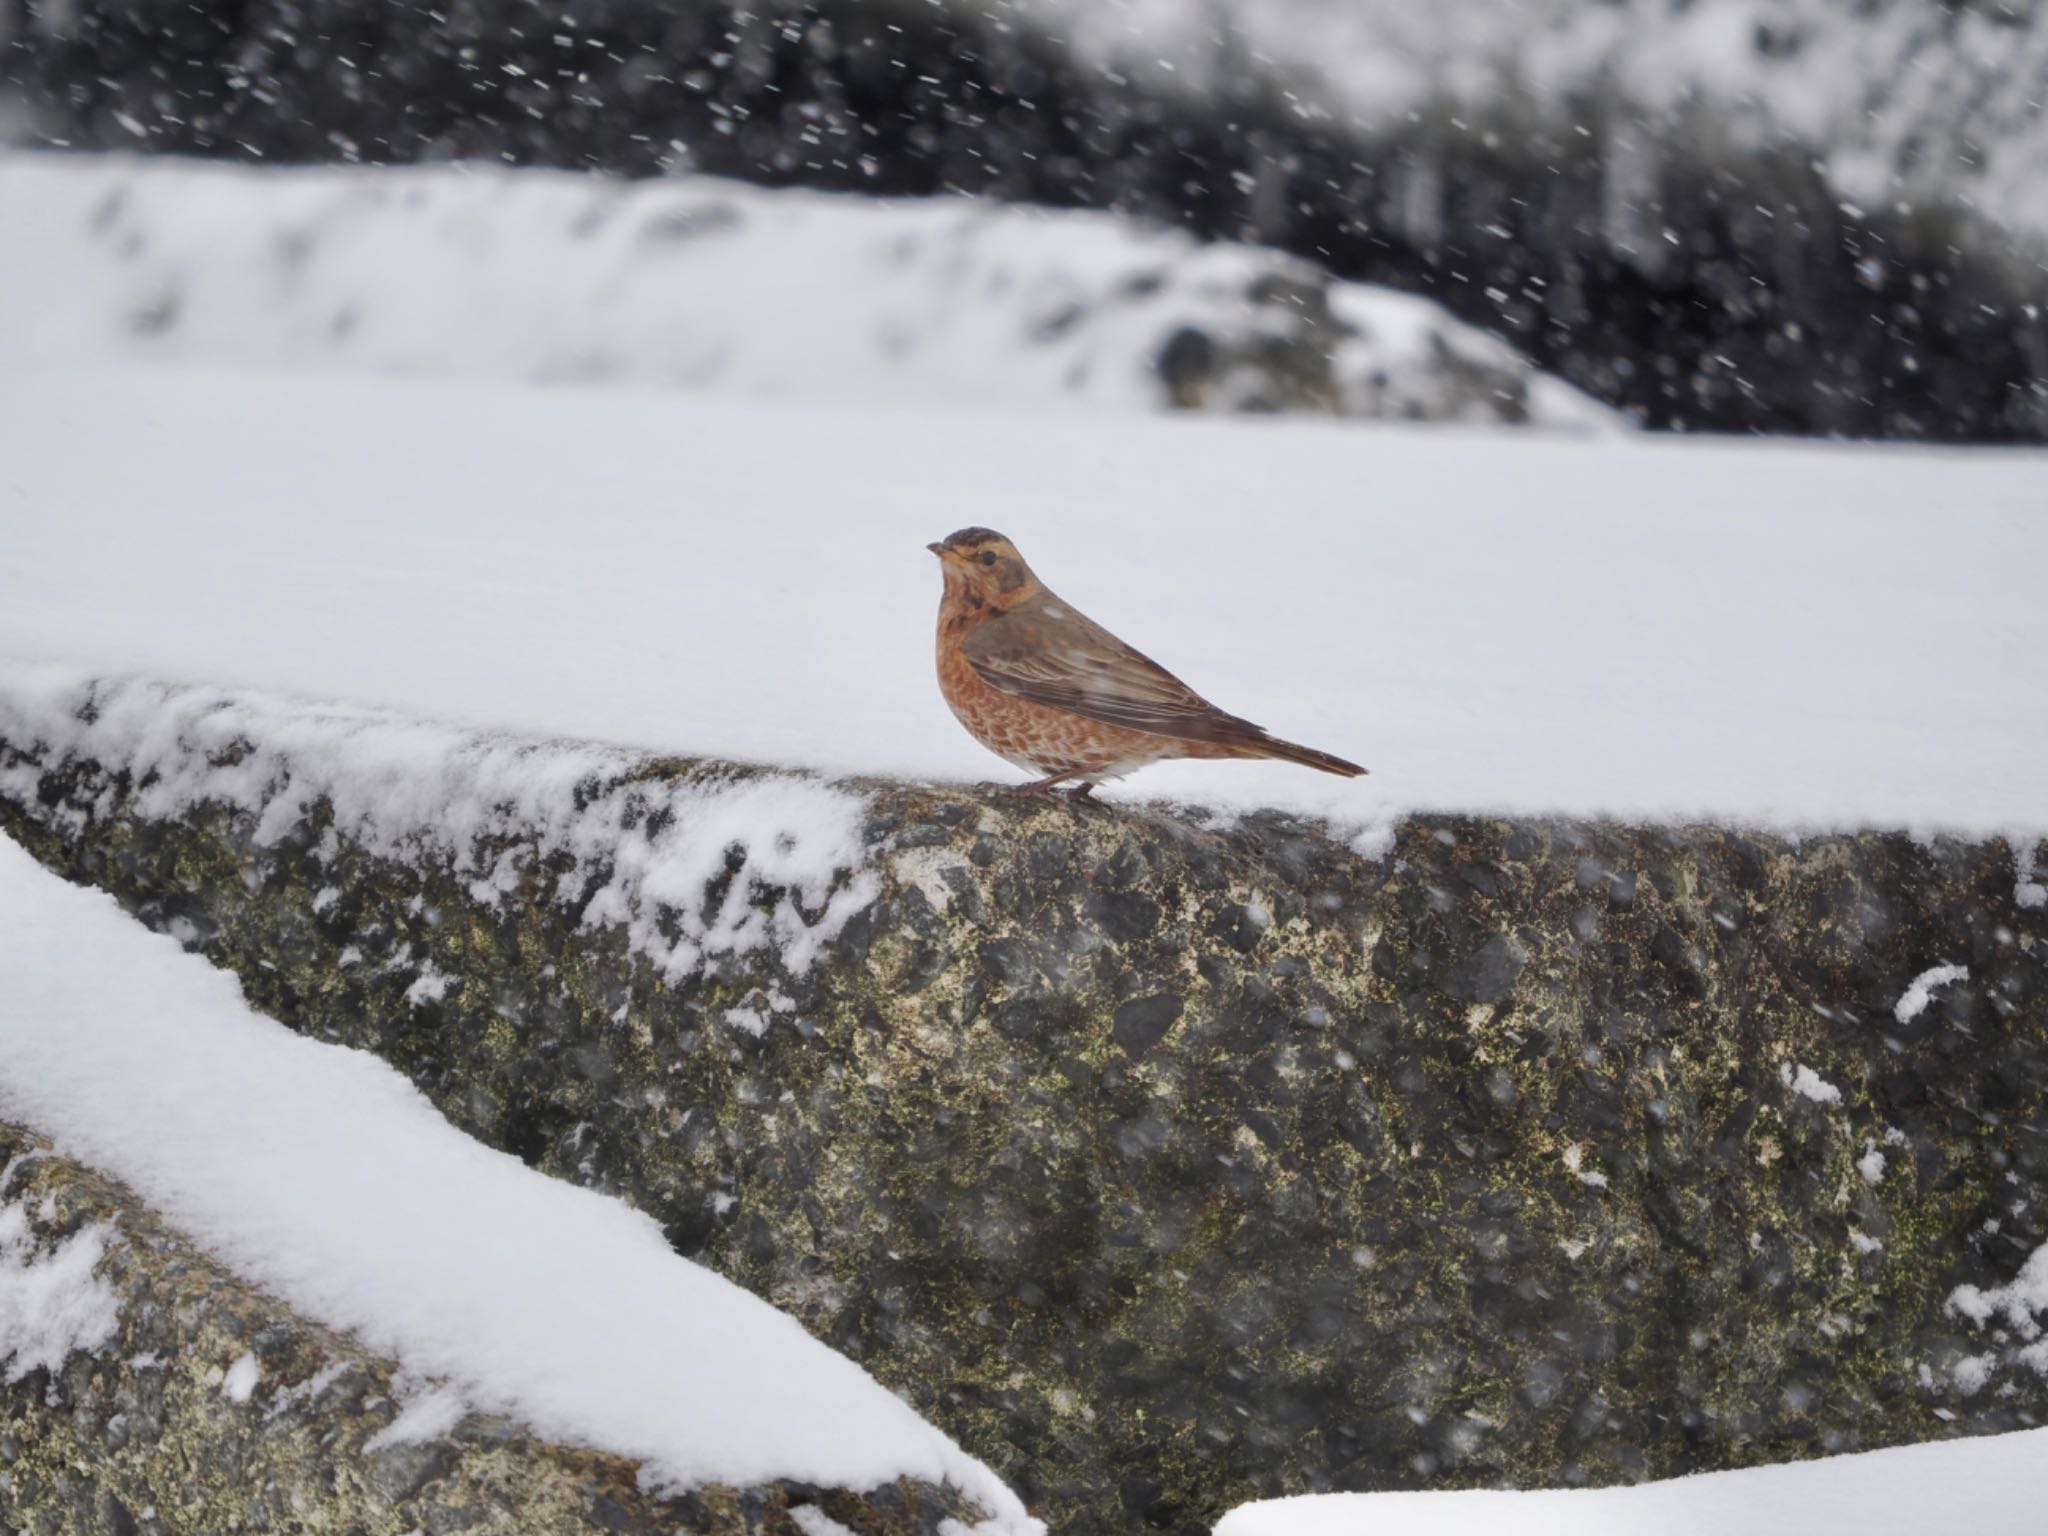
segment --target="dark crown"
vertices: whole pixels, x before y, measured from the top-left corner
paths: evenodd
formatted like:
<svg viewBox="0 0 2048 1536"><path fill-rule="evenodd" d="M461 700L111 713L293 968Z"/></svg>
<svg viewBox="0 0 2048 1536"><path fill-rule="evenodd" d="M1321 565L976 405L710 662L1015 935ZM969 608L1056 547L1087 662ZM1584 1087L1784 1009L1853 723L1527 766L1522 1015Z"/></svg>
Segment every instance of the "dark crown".
<svg viewBox="0 0 2048 1536"><path fill-rule="evenodd" d="M958 550L972 549L984 544L1004 541L1004 536L986 527L973 526L961 529L948 536L943 542L945 547Z"/></svg>

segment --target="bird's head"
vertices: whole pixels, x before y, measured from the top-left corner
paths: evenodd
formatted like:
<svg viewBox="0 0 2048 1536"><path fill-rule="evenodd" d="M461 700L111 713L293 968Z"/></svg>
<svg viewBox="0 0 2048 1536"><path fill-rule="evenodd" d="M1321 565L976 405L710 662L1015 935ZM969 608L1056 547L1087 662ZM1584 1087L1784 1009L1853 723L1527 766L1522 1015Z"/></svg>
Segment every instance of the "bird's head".
<svg viewBox="0 0 2048 1536"><path fill-rule="evenodd" d="M940 560L949 598L958 596L969 608L1006 607L1039 589L1036 577L1012 543L1005 536L986 528L968 527L927 546Z"/></svg>

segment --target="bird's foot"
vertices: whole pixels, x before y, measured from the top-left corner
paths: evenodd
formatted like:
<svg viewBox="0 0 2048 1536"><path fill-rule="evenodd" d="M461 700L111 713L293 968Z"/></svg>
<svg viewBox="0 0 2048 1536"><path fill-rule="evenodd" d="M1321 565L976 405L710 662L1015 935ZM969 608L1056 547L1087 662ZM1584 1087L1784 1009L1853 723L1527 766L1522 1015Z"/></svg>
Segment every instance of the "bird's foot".
<svg viewBox="0 0 2048 1536"><path fill-rule="evenodd" d="M1075 776L1076 770L1067 770L1015 786L1021 792L1049 795L1056 787L1067 783Z"/></svg>
<svg viewBox="0 0 2048 1536"><path fill-rule="evenodd" d="M1084 769L1070 769L1016 786L1019 791L1074 802L1098 803L1093 800L1094 781L1084 780L1078 783L1072 783ZM1070 786L1064 795L1054 796L1054 790L1062 786Z"/></svg>

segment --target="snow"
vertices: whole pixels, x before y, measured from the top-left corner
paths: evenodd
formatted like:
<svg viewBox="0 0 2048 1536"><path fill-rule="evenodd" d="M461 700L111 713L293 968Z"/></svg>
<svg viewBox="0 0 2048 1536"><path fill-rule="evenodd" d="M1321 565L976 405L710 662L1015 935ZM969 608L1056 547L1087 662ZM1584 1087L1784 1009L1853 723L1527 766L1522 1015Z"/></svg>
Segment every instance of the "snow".
<svg viewBox="0 0 2048 1536"><path fill-rule="evenodd" d="M109 1284L95 1270L106 1252L113 1229L106 1222L88 1225L46 1250L39 1250L32 1239L26 1206L18 1202L0 1202L0 1381L12 1384L38 1368L57 1372L75 1351L94 1352L111 1338L118 1327L119 1301ZM9 1169L0 1168L0 1196L5 1194L9 1181Z"/></svg>
<svg viewBox="0 0 2048 1536"><path fill-rule="evenodd" d="M1864 1153L1855 1161L1858 1172L1868 1185L1876 1186L1882 1182L1888 1165L1886 1155L1866 1138Z"/></svg>
<svg viewBox="0 0 2048 1536"><path fill-rule="evenodd" d="M1839 1104L1842 1100L1841 1089L1823 1079L1812 1067L1801 1064L1794 1068L1791 1064L1781 1068L1781 1077L1785 1084L1797 1094L1819 1104Z"/></svg>
<svg viewBox="0 0 2048 1536"><path fill-rule="evenodd" d="M2042 1323L2048 1315L2048 1243L2035 1248L2012 1281L1989 1289L1967 1284L1956 1287L1946 1302L1947 1310L1980 1328L1993 1327L1993 1341L2003 1349L1983 1355L1984 1368L1978 1383L1979 1388L1999 1364L2026 1368L2048 1379L2048 1330ZM1988 1231L1997 1231L1997 1222L1986 1223Z"/></svg>
<svg viewBox="0 0 2048 1536"><path fill-rule="evenodd" d="M1179 763L1147 769L1112 794L1321 813L1364 835L1414 807L1722 821L1801 830L1866 824L1991 837L2044 826L2040 763L2048 752L2048 610L2034 589L2048 556L2041 453L1544 436L1310 423L761 404L696 396L163 369L0 370L0 699L35 708L34 662L334 700L305 756L350 752L348 778L412 806L397 823L458 833L488 826L499 796L550 822L578 783L621 757L559 737L842 772L969 780L1016 777L963 734L937 695L930 658L939 579L924 544L969 521L1005 530L1060 594L1181 674L1219 704L1374 770L1347 782L1281 764ZM693 879L732 835L784 820L800 842L790 861L820 901L824 866L857 857L858 794L779 776L703 787L689 846L629 848L614 898ZM784 912L759 931L737 909L682 937L678 965L727 943L804 942L805 912ZM144 752L174 729L141 703L120 729ZM750 840L767 882L785 855Z"/></svg>
<svg viewBox="0 0 2048 1536"><path fill-rule="evenodd" d="M1957 981L1966 980L1969 974L1968 967L1944 963L1928 969L1916 976L1894 1005L1894 1017L1902 1024L1909 1022L1921 1014L1931 1002L1933 989Z"/></svg>
<svg viewBox="0 0 2048 1536"><path fill-rule="evenodd" d="M518 1416L545 1437L631 1457L655 1489L791 1478L826 1487L867 1488L899 1476L952 1481L1020 1536L1042 1530L993 1476L861 1371L763 1302L671 1252L654 1222L613 1200L543 1176L455 1131L402 1077L371 1056L298 1036L247 1009L234 979L129 920L106 894L64 883L0 838L0 1114L46 1132L61 1149L111 1173L231 1266L308 1317L345 1331L479 1409ZM0 1224L0 1339L33 1362L106 1336L107 1313L72 1302L58 1315L42 1297L84 1289L98 1240L82 1233L60 1256L22 1267L17 1243ZM224 1393L261 1404L266 1390L248 1360L226 1370ZM446 1424L447 1398L418 1409Z"/></svg>
<svg viewBox="0 0 2048 1536"><path fill-rule="evenodd" d="M790 1508L789 1514L792 1521L805 1536L857 1536L850 1528L832 1518L815 1505L797 1505Z"/></svg>
<svg viewBox="0 0 2048 1536"><path fill-rule="evenodd" d="M364 1451L372 1454L388 1447L423 1442L447 1433L455 1427L467 1413L467 1405L459 1394L444 1387L422 1386L411 1382L416 1389L404 1398L400 1411L387 1426L365 1442Z"/></svg>
<svg viewBox="0 0 2048 1536"><path fill-rule="evenodd" d="M2048 1243L2035 1249L2012 1282L1986 1290L1972 1285L1961 1285L1952 1293L1947 1303L1949 1310L1980 1325L1999 1318L2022 1338L2030 1341L2042 1335L2038 1314L2048 1313Z"/></svg>
<svg viewBox="0 0 2048 1536"><path fill-rule="evenodd" d="M2048 887L2035 879L2037 850L2034 840L2015 837L2015 903L2022 908L2038 910L2048 905Z"/></svg>
<svg viewBox="0 0 2048 1536"><path fill-rule="evenodd" d="M632 382L752 396L1151 410L1168 402L1155 362L1169 338L1190 324L1228 346L1306 334L1308 316L1279 281L1324 294L1347 334L1325 327L1346 410L1366 414L1495 417L1498 402L1459 379L1460 364L1528 384L1530 415L1541 424L1614 429L1621 419L1430 301L1366 285L1336 284L1307 264L1273 251L1212 243L1115 215L1009 206L960 198L894 202L685 176L636 183L548 170L476 166L258 168L126 155L76 156L0 152L0 272L0 361L97 357L255 364L507 380Z"/></svg>
<svg viewBox="0 0 2048 1536"><path fill-rule="evenodd" d="M2048 1461L2048 1428L1968 1438L1598 1490L1414 1492L1306 1496L1248 1504L1231 1511L1215 1526L1215 1536L1530 1536L1720 1536L1745 1531L1821 1536L1927 1536L1938 1531L2015 1532L2037 1528L2043 1465Z"/></svg>
<svg viewBox="0 0 2048 1536"><path fill-rule="evenodd" d="M877 891L862 836L865 797L801 775L648 777L645 757L608 747L468 731L360 707L317 705L262 694L128 680L99 684L57 666L0 666L0 738L48 744L64 757L81 756L145 783L136 803L144 816L173 817L203 801L253 812L259 845L295 831L316 799L327 802L336 828L376 854L404 860L441 859L458 874L489 875L469 887L494 900L518 878L512 854L479 851L493 839L534 839L536 863L567 861L552 886L557 901L582 907L585 926L614 924L673 981L693 973L708 959L771 948L800 972ZM404 995L414 1008L440 1001L457 979L423 962ZM0 768L0 785L25 789L31 770ZM707 907L706 887L730 874L722 899Z"/></svg>
<svg viewBox="0 0 2048 1536"><path fill-rule="evenodd" d="M235 1360L226 1372L221 1385L221 1394L230 1401L239 1404L248 1403L261 1378L260 1365L253 1354L245 1352Z"/></svg>

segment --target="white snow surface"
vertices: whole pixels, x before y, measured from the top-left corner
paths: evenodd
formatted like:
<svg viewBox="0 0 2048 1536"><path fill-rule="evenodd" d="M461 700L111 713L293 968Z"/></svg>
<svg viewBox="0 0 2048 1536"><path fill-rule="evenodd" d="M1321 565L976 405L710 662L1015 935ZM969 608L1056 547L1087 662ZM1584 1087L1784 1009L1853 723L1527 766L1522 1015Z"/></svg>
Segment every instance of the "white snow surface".
<svg viewBox="0 0 2048 1536"><path fill-rule="evenodd" d="M1945 963L1928 969L1916 976L1894 1005L1893 1012L1899 1023L1907 1023L1923 1012L1932 1000L1932 993L1937 988L1969 977L1968 967Z"/></svg>
<svg viewBox="0 0 2048 1536"><path fill-rule="evenodd" d="M661 1489L786 1478L863 1490L899 1476L953 1481L1017 1536L1043 1532L996 1478L859 1369L762 1301L671 1252L653 1221L618 1202L539 1174L455 1131L401 1075L369 1055L300 1037L249 1010L234 979L134 923L103 893L66 884L0 837L0 1111L113 1175L234 1268L307 1316L353 1334L481 1409L516 1415L546 1438L603 1449L639 1461L645 1484ZM237 1362L222 1390L260 1402L269 1388ZM0 1224L0 1278L15 1260Z"/></svg>
<svg viewBox="0 0 2048 1536"><path fill-rule="evenodd" d="M1150 411L1168 403L1155 361L1170 336L1191 325L1224 346L1306 333L1295 291L1321 293L1348 334L1327 333L1343 408L1351 414L1495 419L1499 400L1467 377L1476 369L1526 393L1527 415L1539 424L1613 430L1622 419L1429 300L1367 285L1337 283L1311 265L1271 250L1217 243L1112 214L1041 209L961 198L888 201L685 176L635 182L564 172L476 165L262 168L157 157L0 152L0 361L95 358L251 364L480 379L636 383L754 396ZM1229 407L1250 386L1244 376L1222 381L1213 403Z"/></svg>
<svg viewBox="0 0 2048 1536"><path fill-rule="evenodd" d="M0 696L33 698L32 662L338 700L315 758L361 706L476 727L835 771L1011 781L944 709L931 672L938 575L924 544L970 522L1010 533L1053 588L1227 708L1374 770L1347 782L1283 764L1181 763L1148 769L1111 794L1321 813L1362 835L1413 808L1714 819L1795 829L1866 825L1987 835L2048 827L2048 616L2036 574L2048 565L2047 454L1617 438L1597 440L1363 425L759 404L676 395L163 369L0 370ZM462 744L426 729L350 747L385 757L383 795L414 798L413 825L480 815L471 791L436 775ZM447 771L526 800L546 800L583 772L569 756L518 757L518 741ZM724 801L734 828L789 813L813 875L848 827L810 787L795 806Z"/></svg>
<svg viewBox="0 0 2048 1536"><path fill-rule="evenodd" d="M1727 1536L1739 1532L1824 1536L1929 1536L1943 1532L2019 1532L2038 1528L2043 1469L2048 1466L2048 1428L2010 1432L1599 1490L1411 1492L1306 1496L1253 1503L1233 1510L1215 1527L1215 1536L1585 1536Z"/></svg>
<svg viewBox="0 0 2048 1536"><path fill-rule="evenodd" d="M1800 1064L1795 1069L1790 1064L1780 1069L1785 1085L1801 1096L1822 1105L1839 1104L1842 1100L1841 1089L1823 1078L1810 1066Z"/></svg>
<svg viewBox="0 0 2048 1536"><path fill-rule="evenodd" d="M204 801L252 812L259 845L295 831L316 799L331 807L335 830L386 858L445 860L477 900L495 905L519 880L521 859L570 862L552 887L557 900L582 906L585 926L617 924L672 982L693 973L706 959L770 948L799 971L876 893L861 832L865 797L803 775L649 777L644 756L596 744L527 739L415 720L385 711L127 679L96 683L59 666L0 664L0 738L43 744L133 776L142 815L171 818ZM442 1000L456 979L423 962L404 996L414 1007ZM0 766L0 781L31 801L32 769ZM492 853L481 845L496 837L535 845L526 853ZM725 896L707 909L704 891L729 872Z"/></svg>
<svg viewBox="0 0 2048 1536"><path fill-rule="evenodd" d="M74 1351L94 1351L112 1337L118 1324L119 1301L111 1286L95 1272L113 1232L107 1223L91 1223L50 1248L40 1250L32 1239L27 1208L21 1203L0 1201L0 1381L14 1383L36 1368L58 1371ZM0 1197L6 1194L8 1169L0 1167ZM7 1008L4 993L0 993L0 1012Z"/></svg>

